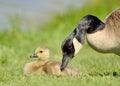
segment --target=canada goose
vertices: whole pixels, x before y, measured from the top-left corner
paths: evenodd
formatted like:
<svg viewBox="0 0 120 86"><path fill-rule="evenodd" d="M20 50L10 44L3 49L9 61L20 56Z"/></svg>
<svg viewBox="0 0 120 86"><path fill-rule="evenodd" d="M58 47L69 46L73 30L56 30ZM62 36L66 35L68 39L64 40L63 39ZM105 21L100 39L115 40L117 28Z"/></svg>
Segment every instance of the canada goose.
<svg viewBox="0 0 120 86"><path fill-rule="evenodd" d="M31 57L38 58L38 60L36 61L31 62L26 64L24 68L24 73L25 75L32 74L49 74L64 75L74 75L72 76L77 75L81 75L81 73L79 69L77 68L69 67L71 66L65 67L67 68L63 71L60 70L60 62L49 60L49 49L47 48L42 47L38 47L35 51L36 52L29 57L33 58Z"/></svg>
<svg viewBox="0 0 120 86"><path fill-rule="evenodd" d="M63 70L64 70L64 69L67 65L68 64L70 59L74 57L79 51L82 47L84 43L86 37L87 39L87 41L90 46L94 49L99 52L106 53L113 53L119 55L120 55L120 8L119 8L115 10L109 14L106 18L104 23L99 19L95 16L91 15L87 15L82 18L79 22L79 23L74 30L63 42L61 47L62 47L63 56L62 63L60 69Z"/></svg>

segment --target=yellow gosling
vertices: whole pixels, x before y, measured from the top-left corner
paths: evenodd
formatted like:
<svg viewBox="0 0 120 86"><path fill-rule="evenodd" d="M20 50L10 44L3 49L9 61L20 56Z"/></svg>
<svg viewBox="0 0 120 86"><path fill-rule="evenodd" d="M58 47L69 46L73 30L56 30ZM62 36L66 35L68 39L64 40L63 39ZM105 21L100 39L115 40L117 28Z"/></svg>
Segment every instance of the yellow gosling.
<svg viewBox="0 0 120 86"><path fill-rule="evenodd" d="M77 68L72 67L68 66L67 66L65 70L63 71L60 70L60 62L49 60L50 52L48 48L43 47L39 47L34 51L36 52L29 57L33 58L37 58L37 60L26 64L24 68L24 73L25 75L32 74L48 74L63 75L70 75L74 76L77 75L81 75L82 74L80 70Z"/></svg>

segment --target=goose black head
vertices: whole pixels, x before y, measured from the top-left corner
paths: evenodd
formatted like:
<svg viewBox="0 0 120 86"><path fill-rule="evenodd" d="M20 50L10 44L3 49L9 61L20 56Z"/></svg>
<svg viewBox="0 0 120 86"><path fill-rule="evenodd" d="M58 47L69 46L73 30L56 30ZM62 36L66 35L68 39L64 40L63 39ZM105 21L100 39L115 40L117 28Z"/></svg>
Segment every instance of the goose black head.
<svg viewBox="0 0 120 86"><path fill-rule="evenodd" d="M63 70L64 70L64 69L67 65L68 64L70 59L74 57L79 51L82 47L84 43L85 39L85 35L86 33L91 34L101 30L105 27L105 24L100 20L96 17L92 15L88 15L82 18L77 26L74 30L63 42L61 47L62 49L63 57L61 67L60 69Z"/></svg>
<svg viewBox="0 0 120 86"><path fill-rule="evenodd" d="M105 25L102 21L95 16L91 15L86 15L88 16L83 17L80 21L78 25L78 28L83 28L85 30L87 31L85 32L89 33L87 34L94 33L103 29L104 29Z"/></svg>

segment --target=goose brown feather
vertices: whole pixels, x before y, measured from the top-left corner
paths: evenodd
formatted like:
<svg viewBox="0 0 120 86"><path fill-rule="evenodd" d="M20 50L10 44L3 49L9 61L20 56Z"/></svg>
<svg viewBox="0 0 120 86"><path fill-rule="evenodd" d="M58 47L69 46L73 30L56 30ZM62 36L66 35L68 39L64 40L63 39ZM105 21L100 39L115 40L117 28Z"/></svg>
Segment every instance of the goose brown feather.
<svg viewBox="0 0 120 86"><path fill-rule="evenodd" d="M89 45L94 49L99 52L106 53L113 53L119 55L120 55L120 8L119 8L115 10L110 13L106 18L104 22L103 23L100 19L93 15L87 15L82 18L79 22L77 26L76 26L74 30L63 42L61 46L62 48L63 56L62 63L60 69L63 70L64 70L68 63L69 63L70 59L71 59L77 54L79 50L83 47L85 39L86 38ZM72 40L74 39L78 40L76 41Z"/></svg>
<svg viewBox="0 0 120 86"><path fill-rule="evenodd" d="M105 28L103 30L99 31L95 32L97 33L87 34L87 40L88 42L92 47L93 48L98 51L106 53L114 53L119 55L120 53L120 8L118 8L118 9L114 11L107 16L105 20Z"/></svg>

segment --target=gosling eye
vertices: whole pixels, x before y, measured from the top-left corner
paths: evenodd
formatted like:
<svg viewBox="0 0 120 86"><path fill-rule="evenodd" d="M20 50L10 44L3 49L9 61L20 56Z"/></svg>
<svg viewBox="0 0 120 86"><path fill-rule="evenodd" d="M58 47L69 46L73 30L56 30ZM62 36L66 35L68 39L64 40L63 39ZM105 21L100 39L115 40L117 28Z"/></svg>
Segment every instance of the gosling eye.
<svg viewBox="0 0 120 86"><path fill-rule="evenodd" d="M43 53L43 51L38 51L41 53Z"/></svg>

